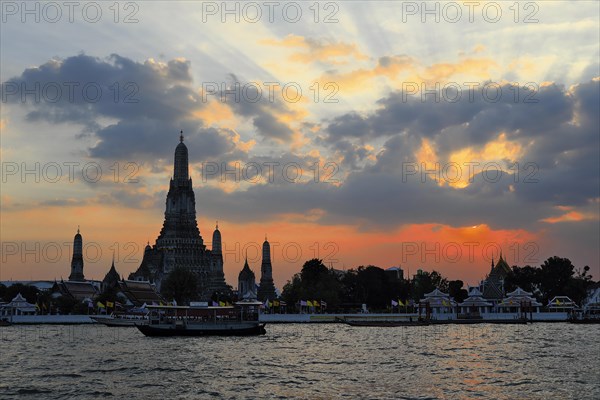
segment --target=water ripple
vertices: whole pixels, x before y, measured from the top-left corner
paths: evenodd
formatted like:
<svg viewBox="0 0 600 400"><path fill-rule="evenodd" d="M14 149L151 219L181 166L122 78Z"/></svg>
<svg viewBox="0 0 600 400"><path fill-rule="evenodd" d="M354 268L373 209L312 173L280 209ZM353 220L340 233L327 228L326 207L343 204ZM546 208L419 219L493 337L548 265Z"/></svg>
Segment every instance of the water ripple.
<svg viewBox="0 0 600 400"><path fill-rule="evenodd" d="M132 399L175 398L180 399L214 398L219 399L437 399L499 399L600 398L600 327L559 324L507 325L403 327L391 329L359 329L333 324L303 325L272 325L266 336L253 338L146 338L134 329L112 330L102 327L59 327L38 330L15 326L2 328L0 335L2 342L0 364L0 399L39 398L50 399L110 397Z"/></svg>

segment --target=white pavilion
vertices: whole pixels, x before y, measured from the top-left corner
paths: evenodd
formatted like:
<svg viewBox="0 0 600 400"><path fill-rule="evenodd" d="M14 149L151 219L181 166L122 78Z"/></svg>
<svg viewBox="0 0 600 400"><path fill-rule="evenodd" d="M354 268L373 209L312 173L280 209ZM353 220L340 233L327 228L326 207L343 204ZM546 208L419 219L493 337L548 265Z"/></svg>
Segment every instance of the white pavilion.
<svg viewBox="0 0 600 400"><path fill-rule="evenodd" d="M19 292L12 300L10 303L4 304L0 307L0 316L26 315L35 315L37 311L35 305L27 302L27 300Z"/></svg>
<svg viewBox="0 0 600 400"><path fill-rule="evenodd" d="M457 304L448 294L443 292L436 288L436 289L429 293L425 294L423 299L420 300L420 306L427 305L429 306L432 315L443 316L451 317L454 313L455 308Z"/></svg>
<svg viewBox="0 0 600 400"><path fill-rule="evenodd" d="M556 296L549 301L547 307L549 312L568 312L572 310L577 307L577 304L567 296Z"/></svg>
<svg viewBox="0 0 600 400"><path fill-rule="evenodd" d="M519 287L512 292L506 294L508 296L495 306L497 311L498 312L513 313L517 313L522 311L523 307L530 307L534 309L534 312L539 313L542 304L532 297L532 293L524 290Z"/></svg>
<svg viewBox="0 0 600 400"><path fill-rule="evenodd" d="M469 291L469 296L462 303L458 304L460 313L466 315L473 316L491 312L493 305L492 303L483 298L483 294L478 287L471 287Z"/></svg>

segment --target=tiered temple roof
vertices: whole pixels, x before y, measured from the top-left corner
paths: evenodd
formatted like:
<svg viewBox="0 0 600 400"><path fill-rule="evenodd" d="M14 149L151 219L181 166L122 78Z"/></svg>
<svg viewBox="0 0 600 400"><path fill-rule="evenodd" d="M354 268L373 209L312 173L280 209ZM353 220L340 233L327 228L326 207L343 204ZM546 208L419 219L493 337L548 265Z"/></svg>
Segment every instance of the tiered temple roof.
<svg viewBox="0 0 600 400"><path fill-rule="evenodd" d="M81 301L85 299L92 299L100 294L100 288L99 282L93 281L85 281L81 282L75 281L64 281L60 280L62 281L56 283L54 291L58 291L62 295L68 296L76 300Z"/></svg>
<svg viewBox="0 0 600 400"><path fill-rule="evenodd" d="M11 303L3 304L0 308L0 315L31 315L36 314L37 310L35 305L30 303L19 293L12 299Z"/></svg>
<svg viewBox="0 0 600 400"><path fill-rule="evenodd" d="M155 285L147 281L141 281L123 280L118 282L118 286L121 292L127 299L131 303L136 306L142 306L144 303L149 304L165 302L165 300L157 291Z"/></svg>
<svg viewBox="0 0 600 400"><path fill-rule="evenodd" d="M536 299L532 297L532 293L524 290L517 286L517 289L512 292L508 293L506 298L501 301L496 307L501 308L509 308L520 307L521 305L525 305L535 307L539 307L543 305L536 300Z"/></svg>
<svg viewBox="0 0 600 400"><path fill-rule="evenodd" d="M434 308L435 307L453 307L457 304L448 294L443 292L437 288L429 293L425 294L423 299L421 299L421 303L429 303L430 307Z"/></svg>
<svg viewBox="0 0 600 400"><path fill-rule="evenodd" d="M481 291L476 287L472 287L469 292L469 296L463 302L458 305L461 307L491 307L493 304L482 297L483 295Z"/></svg>
<svg viewBox="0 0 600 400"><path fill-rule="evenodd" d="M490 272L483 283L483 297L486 299L500 301L504 296L504 279L511 271L509 266L508 266L501 253L498 261L495 266L492 259L492 266Z"/></svg>
<svg viewBox="0 0 600 400"><path fill-rule="evenodd" d="M564 311L571 310L577 306L577 304L567 296L556 296L550 300L547 306L549 310L556 311Z"/></svg>
<svg viewBox="0 0 600 400"><path fill-rule="evenodd" d="M249 300L249 301L257 299L257 295L255 279L255 274L250 268L246 259L243 269L240 272L238 278L238 299L241 300Z"/></svg>

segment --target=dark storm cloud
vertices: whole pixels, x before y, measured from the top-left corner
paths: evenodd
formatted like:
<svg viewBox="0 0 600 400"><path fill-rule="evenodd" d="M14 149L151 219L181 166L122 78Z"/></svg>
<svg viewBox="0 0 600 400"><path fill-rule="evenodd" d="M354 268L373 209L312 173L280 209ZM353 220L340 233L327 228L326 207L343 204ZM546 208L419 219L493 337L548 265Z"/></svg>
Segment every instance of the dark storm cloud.
<svg viewBox="0 0 600 400"><path fill-rule="evenodd" d="M352 174L339 187L321 182L289 183L282 185L254 185L247 190L228 193L213 187L196 188L197 197L202 205L198 212L215 217L226 215L235 221L273 220L279 214L305 214L314 209L324 210L325 214L319 222L327 224L346 224L357 225L367 228L395 228L400 224L423 223L438 223L460 226L488 223L496 228L521 228L523 224L535 222L545 216L551 206L541 206L534 209L524 208L517 196L508 189L512 178L507 175L494 184L486 183L481 176L475 177L475 183L467 190L442 187L430 180L423 183L417 176L404 181L398 174L361 172Z"/></svg>
<svg viewBox="0 0 600 400"><path fill-rule="evenodd" d="M55 123L73 122L84 126L81 136L92 134L99 140L88 150L91 157L135 161L143 161L171 157L170 149L176 144L181 128L189 139L190 161L195 162L221 157L226 158L241 156L235 148L235 132L202 126L202 122L192 117L192 113L204 107L201 96L192 85L191 64L185 60L171 60L166 63L158 63L151 60L140 63L114 54L104 60L82 54L62 60L52 60L38 67L26 69L20 76L3 83L3 95L9 103L23 103L30 108L26 117L30 121L43 120ZM26 92L39 86L39 100ZM108 125L100 120L107 118L117 120ZM62 92L56 98L57 90L51 91L58 86Z"/></svg>
<svg viewBox="0 0 600 400"><path fill-rule="evenodd" d="M261 133L263 137L272 139L276 139L284 141L290 141L292 138L293 130L289 128L286 124L279 121L270 113L260 113L253 118L253 123L257 131Z"/></svg>
<svg viewBox="0 0 600 400"><path fill-rule="evenodd" d="M538 95L539 102L530 104L496 103L432 104L410 103L408 112L397 102L400 95L394 94L378 103L384 107L367 117L352 113L334 119L323 142L335 151L353 151L360 157L357 138L370 139L387 133L389 137L374 163L350 174L341 186L309 183L291 183L283 186L267 185L252 187L247 191L217 194L218 189L210 189L210 195L200 190L199 196L220 198L219 202L206 202L209 212L215 215L233 207L239 211L238 219L267 219L278 213L304 212L316 208L325 210L321 223L392 227L406 223L440 223L461 226L484 223L496 228L518 228L531 229L556 211L556 206L583 206L599 196L598 121L599 81L581 83L570 91L555 85L542 88ZM519 174L507 169L500 172L497 179L493 169L488 169L487 174L477 174L470 185L462 189L439 185L428 176L423 183L421 175L403 177L403 166L416 160L414 153L424 137L443 142L441 160L455 149L483 146L503 132L507 133L507 139L521 143L525 153L519 161Z"/></svg>
<svg viewBox="0 0 600 400"><path fill-rule="evenodd" d="M468 145L476 145L485 144L501 131L518 132L522 137L539 135L572 118L573 101L563 88L554 85L541 87L539 91L534 92L524 87L518 87L506 84L502 86L489 86L489 92L475 89L471 92L466 88L461 91L457 101L453 102L458 93L449 89L437 99L432 95L421 96L400 92L395 92L377 102L379 107L373 114L362 116L353 112L334 118L326 129L328 141L333 143L337 141L352 138L359 138L363 140L396 135L402 132L424 138L435 138L448 151ZM450 136L447 129L457 127Z"/></svg>
<svg viewBox="0 0 600 400"><path fill-rule="evenodd" d="M3 98L9 103L18 103L23 102L35 109L29 114L30 119L42 118L49 119L53 122L72 122L85 123L99 116L132 119L147 117L175 120L186 117L190 110L198 107L201 99L189 84L191 82L189 62L171 61L166 64L160 64L150 61L139 63L115 54L103 59L82 54L61 60L52 60L38 67L26 69L22 74L3 83ZM26 92L33 91L38 93L38 98ZM17 93L11 93L16 85Z"/></svg>
<svg viewBox="0 0 600 400"><path fill-rule="evenodd" d="M233 140L235 135L232 131L221 129L198 127L190 122L184 121L178 123L174 121L158 121L150 119L140 119L132 121L126 120L99 130L96 135L100 140L98 144L90 149L90 155L97 158L122 159L129 157L146 159L150 157L161 158L172 158L172 150L179 137L179 130L183 130L189 152L190 162L198 162L207 161L235 151Z"/></svg>

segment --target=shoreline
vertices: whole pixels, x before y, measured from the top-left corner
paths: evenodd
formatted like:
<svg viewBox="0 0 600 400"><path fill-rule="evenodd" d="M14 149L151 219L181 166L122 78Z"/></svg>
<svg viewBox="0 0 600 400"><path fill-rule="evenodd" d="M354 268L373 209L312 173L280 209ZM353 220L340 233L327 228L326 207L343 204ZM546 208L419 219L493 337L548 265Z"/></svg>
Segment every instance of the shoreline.
<svg viewBox="0 0 600 400"><path fill-rule="evenodd" d="M303 324L326 323L343 323L337 319L348 319L368 321L408 321L411 317L415 322L418 318L418 314L394 314L390 313L364 314L341 313L339 314L263 314L259 315L259 321L271 324L280 324L299 323ZM101 324L93 320L90 315L34 315L32 316L12 316L11 325L78 325ZM496 313L485 315L480 319L457 319L456 315L445 314L433 315L429 323L433 325L450 324L499 324L524 323L517 313ZM561 312L554 313L536 313L528 314L526 322L533 323L546 322L551 323L568 322L568 314Z"/></svg>

